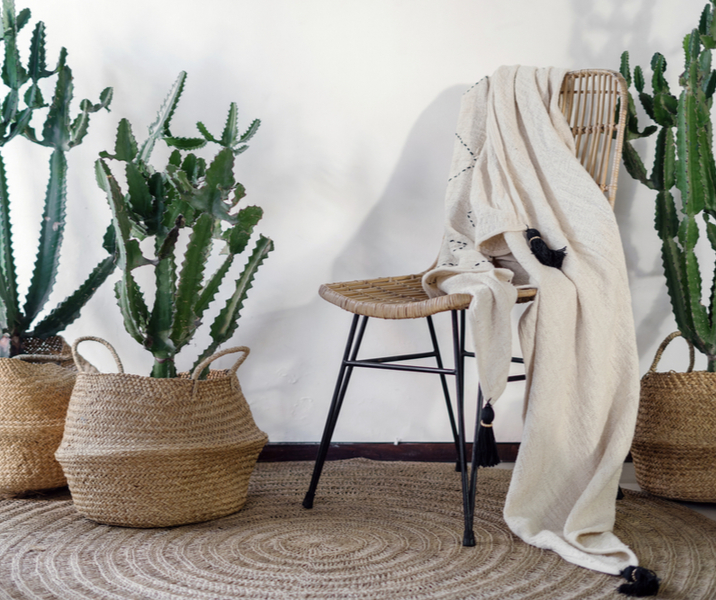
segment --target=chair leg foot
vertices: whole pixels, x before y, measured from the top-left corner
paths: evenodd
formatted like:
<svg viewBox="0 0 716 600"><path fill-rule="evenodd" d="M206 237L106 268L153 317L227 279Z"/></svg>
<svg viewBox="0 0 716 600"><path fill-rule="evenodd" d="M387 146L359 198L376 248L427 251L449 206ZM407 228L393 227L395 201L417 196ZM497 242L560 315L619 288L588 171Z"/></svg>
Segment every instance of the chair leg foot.
<svg viewBox="0 0 716 600"><path fill-rule="evenodd" d="M312 509L315 496L315 493L313 493L307 492L302 503L302 506L306 509Z"/></svg>
<svg viewBox="0 0 716 600"><path fill-rule="evenodd" d="M476 544L473 529L465 529L464 533L462 545L465 547L474 547Z"/></svg>

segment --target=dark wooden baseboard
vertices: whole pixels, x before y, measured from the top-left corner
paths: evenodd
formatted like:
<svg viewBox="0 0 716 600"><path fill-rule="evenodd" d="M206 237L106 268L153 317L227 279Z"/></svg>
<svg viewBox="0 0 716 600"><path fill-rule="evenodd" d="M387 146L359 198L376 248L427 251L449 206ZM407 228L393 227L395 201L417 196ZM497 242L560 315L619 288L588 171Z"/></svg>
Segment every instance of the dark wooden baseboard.
<svg viewBox="0 0 716 600"><path fill-rule="evenodd" d="M402 442L398 444L386 443L332 443L328 453L327 460L335 460L361 457L375 460L390 461L449 462L456 461L456 451L453 443L418 443ZM316 459L319 443L269 443L264 448L260 455L258 460L262 462L273 462L307 460L312 461ZM520 443L497 443L498 451L501 461L506 462L515 462ZM471 447L471 443L468 447L468 453Z"/></svg>

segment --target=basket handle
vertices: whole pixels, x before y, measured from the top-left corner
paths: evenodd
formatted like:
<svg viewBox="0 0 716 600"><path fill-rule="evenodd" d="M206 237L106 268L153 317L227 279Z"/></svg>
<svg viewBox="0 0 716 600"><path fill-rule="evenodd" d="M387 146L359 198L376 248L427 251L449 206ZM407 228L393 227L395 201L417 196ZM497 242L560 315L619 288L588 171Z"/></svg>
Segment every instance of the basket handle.
<svg viewBox="0 0 716 600"><path fill-rule="evenodd" d="M20 354L13 357L14 359L25 360L29 360L39 362L45 361L50 362L56 362L70 360L73 356L69 353L64 354L56 354L52 355L44 354Z"/></svg>
<svg viewBox="0 0 716 600"><path fill-rule="evenodd" d="M197 380L202 371L207 367L215 360L222 356L232 353L241 352L243 353L237 360L234 365L230 369L231 373L235 374L238 369L248 356L250 352L250 348L243 346L239 346L226 349L218 352L203 360L195 369L191 377L193 380Z"/></svg>
<svg viewBox="0 0 716 600"><path fill-rule="evenodd" d="M679 330L668 335L664 341L662 342L657 351L653 362L648 372L651 373L655 373L658 364L664 351L670 342L677 337L683 336ZM689 360L690 358L689 366L686 372L689 373L693 371L695 355L693 344L688 339L684 338L689 347Z"/></svg>
<svg viewBox="0 0 716 600"><path fill-rule="evenodd" d="M86 341L95 341L105 346L110 352L115 361L119 373L124 373L124 369L122 363L113 346L107 341L101 338L92 336L83 336L75 340L71 347L73 360L79 372L89 372L84 369L79 358L81 358L77 351L77 348L80 343Z"/></svg>

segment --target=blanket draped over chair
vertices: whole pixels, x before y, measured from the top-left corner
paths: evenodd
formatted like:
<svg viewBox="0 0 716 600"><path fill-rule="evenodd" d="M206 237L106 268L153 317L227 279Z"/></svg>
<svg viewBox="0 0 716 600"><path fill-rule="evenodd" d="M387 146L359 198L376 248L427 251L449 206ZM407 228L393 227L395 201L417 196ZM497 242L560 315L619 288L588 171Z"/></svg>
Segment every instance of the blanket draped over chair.
<svg viewBox="0 0 716 600"><path fill-rule="evenodd" d="M639 392L638 359L624 255L614 214L605 196L576 158L575 141L557 102L566 70L523 67L502 67L464 93L446 199L446 231L437 263L422 279L429 296L460 292L474 295L467 315L472 329L480 379L486 399L497 400L506 386L512 348L510 312L516 300L516 286L538 288L537 296L520 318L519 335L527 372L523 437L503 515L511 530L525 542L557 552L567 561L613 575L638 562L632 551L613 534L618 480L634 431ZM567 248L562 269L545 266L533 256L524 234L528 227L538 229L546 243L553 249Z"/></svg>

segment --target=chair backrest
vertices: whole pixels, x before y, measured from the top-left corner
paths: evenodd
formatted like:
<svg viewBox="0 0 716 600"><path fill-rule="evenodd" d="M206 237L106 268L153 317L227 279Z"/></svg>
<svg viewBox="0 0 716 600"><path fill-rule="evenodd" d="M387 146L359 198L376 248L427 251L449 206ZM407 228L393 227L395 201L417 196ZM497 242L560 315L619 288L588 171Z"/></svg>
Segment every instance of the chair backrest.
<svg viewBox="0 0 716 600"><path fill-rule="evenodd" d="M576 153L581 163L594 179L606 196L612 207L614 206L626 119L627 99L627 86L623 77L615 71L594 69L569 72L565 77L560 94L560 108L570 124L576 143Z"/></svg>

